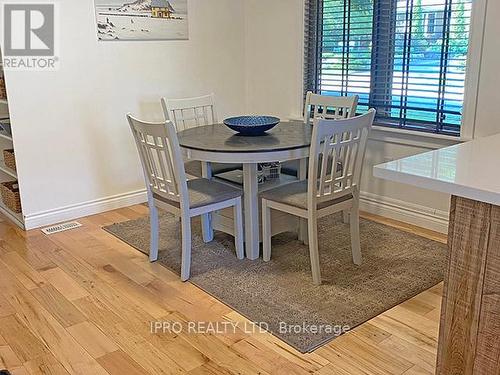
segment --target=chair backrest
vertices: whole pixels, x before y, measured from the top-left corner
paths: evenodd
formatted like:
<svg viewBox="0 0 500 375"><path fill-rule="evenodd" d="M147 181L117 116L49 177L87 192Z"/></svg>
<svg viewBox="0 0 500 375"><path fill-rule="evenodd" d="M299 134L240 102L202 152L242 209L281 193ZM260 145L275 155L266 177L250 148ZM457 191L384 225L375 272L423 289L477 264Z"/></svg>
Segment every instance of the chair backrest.
<svg viewBox="0 0 500 375"><path fill-rule="evenodd" d="M310 154L308 196L310 207L315 207L314 204L340 198L346 195L356 193L360 181L369 132L373 123L376 111L372 108L368 113L357 117L340 120L328 120L318 119L313 129Z"/></svg>
<svg viewBox="0 0 500 375"><path fill-rule="evenodd" d="M194 98L176 99L170 99L162 98L161 101L165 116L165 118L173 122L177 130L180 131L194 127L218 123L216 111L214 94Z"/></svg>
<svg viewBox="0 0 500 375"><path fill-rule="evenodd" d="M305 107L304 111L305 121L308 124L317 119L342 119L355 117L359 98L357 95L353 96L328 96L316 94L309 91L306 96Z"/></svg>
<svg viewBox="0 0 500 375"><path fill-rule="evenodd" d="M149 195L155 193L169 200L182 204L189 201L187 190L187 181L184 168L184 164L175 128L171 121L167 121L159 123L151 123L142 121L135 118L128 114L127 116L139 153Z"/></svg>

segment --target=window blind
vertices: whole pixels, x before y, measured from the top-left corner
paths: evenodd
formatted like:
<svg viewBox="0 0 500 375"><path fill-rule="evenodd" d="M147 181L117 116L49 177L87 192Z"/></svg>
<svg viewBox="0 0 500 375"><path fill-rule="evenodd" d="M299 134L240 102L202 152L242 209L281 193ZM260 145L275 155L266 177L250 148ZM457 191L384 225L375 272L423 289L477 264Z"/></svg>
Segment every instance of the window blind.
<svg viewBox="0 0 500 375"><path fill-rule="evenodd" d="M472 0L306 0L306 50L305 89L327 95L360 95L359 110L366 110L370 107L377 109L376 124L381 125L453 135L459 135L463 109L465 78Z"/></svg>

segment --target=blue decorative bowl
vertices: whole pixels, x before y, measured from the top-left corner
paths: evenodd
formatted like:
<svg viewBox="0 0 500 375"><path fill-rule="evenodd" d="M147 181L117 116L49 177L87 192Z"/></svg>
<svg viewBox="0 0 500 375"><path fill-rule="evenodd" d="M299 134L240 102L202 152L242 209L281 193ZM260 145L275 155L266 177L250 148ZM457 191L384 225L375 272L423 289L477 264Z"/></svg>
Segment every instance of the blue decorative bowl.
<svg viewBox="0 0 500 375"><path fill-rule="evenodd" d="M273 128L280 123L280 119L276 117L266 116L240 116L238 117L229 118L224 120L224 124L233 130L241 134L241 135L254 136L262 135L267 131Z"/></svg>

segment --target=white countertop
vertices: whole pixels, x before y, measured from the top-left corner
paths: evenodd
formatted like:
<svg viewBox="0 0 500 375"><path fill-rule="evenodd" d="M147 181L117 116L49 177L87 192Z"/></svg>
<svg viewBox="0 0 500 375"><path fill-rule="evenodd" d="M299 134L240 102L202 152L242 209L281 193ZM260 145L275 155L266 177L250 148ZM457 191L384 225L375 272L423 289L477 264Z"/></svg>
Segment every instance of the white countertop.
<svg viewBox="0 0 500 375"><path fill-rule="evenodd" d="M374 175L380 178L416 186L427 189L451 194L500 206L500 134L482 138L468 142L386 163L374 167Z"/></svg>

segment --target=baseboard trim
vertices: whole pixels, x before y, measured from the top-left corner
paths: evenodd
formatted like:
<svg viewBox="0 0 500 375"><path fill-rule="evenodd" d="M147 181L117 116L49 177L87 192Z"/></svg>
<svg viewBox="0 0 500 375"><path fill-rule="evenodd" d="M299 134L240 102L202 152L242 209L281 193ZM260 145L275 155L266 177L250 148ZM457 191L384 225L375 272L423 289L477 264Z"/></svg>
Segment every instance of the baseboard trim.
<svg viewBox="0 0 500 375"><path fill-rule="evenodd" d="M448 227L448 212L436 210L431 208L377 195L372 193L362 192L360 200L360 209L369 213L378 215L411 224L428 229L443 233L447 233ZM116 209L143 203L147 201L147 195L145 190L139 190L131 192L60 208L25 216L25 226L27 230L55 224L65 221L72 220Z"/></svg>
<svg viewBox="0 0 500 375"><path fill-rule="evenodd" d="M369 213L389 218L414 225L442 233L447 233L449 220L448 216L448 212L433 209L428 207L415 204L366 192L361 192L360 199L360 209Z"/></svg>
<svg viewBox="0 0 500 375"><path fill-rule="evenodd" d="M146 190L144 189L95 200L37 213L25 216L25 226L27 230L55 224L65 221L72 220L116 209L143 203L147 201L147 197Z"/></svg>

